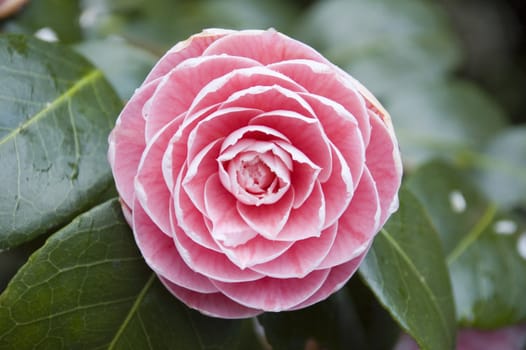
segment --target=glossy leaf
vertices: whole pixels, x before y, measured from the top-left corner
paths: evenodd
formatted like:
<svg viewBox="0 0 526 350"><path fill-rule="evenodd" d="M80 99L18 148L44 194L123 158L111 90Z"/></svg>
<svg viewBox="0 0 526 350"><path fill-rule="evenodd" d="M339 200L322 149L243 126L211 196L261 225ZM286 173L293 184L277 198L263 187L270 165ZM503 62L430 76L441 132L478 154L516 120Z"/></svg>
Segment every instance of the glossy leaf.
<svg viewBox="0 0 526 350"><path fill-rule="evenodd" d="M526 126L506 129L496 135L485 148L481 155L475 155L475 159L473 159L473 165L476 169L476 176L479 186L488 197L500 205L505 208L511 208L519 206L526 208Z"/></svg>
<svg viewBox="0 0 526 350"><path fill-rule="evenodd" d="M106 161L107 137L121 108L121 102L101 72L77 54L64 47L43 42L34 38L15 35L0 36L0 164L0 240L0 249L16 246L54 228L59 227L83 211L104 199L103 195L113 188L110 170Z"/></svg>
<svg viewBox="0 0 526 350"><path fill-rule="evenodd" d="M121 39L110 38L105 40L100 40L86 41L76 46L76 50L82 54L103 71L109 81L123 100L128 100L134 92L142 83L148 73L159 58L148 52L127 43Z"/></svg>
<svg viewBox="0 0 526 350"><path fill-rule="evenodd" d="M0 298L0 349L30 349L34 348L71 349L231 349L237 344L243 322L209 318L187 308L169 293L146 266L136 247L131 231L122 216L118 200L111 200L78 217L70 224L52 236L42 248L36 252L13 279Z"/></svg>
<svg viewBox="0 0 526 350"><path fill-rule="evenodd" d="M479 328L497 328L526 319L526 305L524 301L524 290L526 290L526 259L519 254L518 247L522 224L506 214L499 214L495 205L488 201L478 192L470 178L465 177L460 171L442 162L433 162L422 167L408 179L408 185L425 205L433 223L440 235L447 255L447 260L452 280L457 312L457 319L461 325Z"/></svg>
<svg viewBox="0 0 526 350"><path fill-rule="evenodd" d="M449 277L439 239L418 200L408 190L401 190L400 195L400 208L390 219L375 239L372 247L359 271L365 282L402 328L417 340L422 349L429 350L452 349L455 339L455 313Z"/></svg>

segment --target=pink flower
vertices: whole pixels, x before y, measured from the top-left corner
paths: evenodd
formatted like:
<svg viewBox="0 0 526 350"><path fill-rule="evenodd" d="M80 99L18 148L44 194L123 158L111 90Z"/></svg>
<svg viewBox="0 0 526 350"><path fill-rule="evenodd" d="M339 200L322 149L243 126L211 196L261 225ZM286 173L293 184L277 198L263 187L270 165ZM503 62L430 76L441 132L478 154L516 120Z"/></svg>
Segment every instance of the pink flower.
<svg viewBox="0 0 526 350"><path fill-rule="evenodd" d="M173 47L160 60L123 110L109 139L109 158L126 217L132 226L136 241L146 261L172 293L189 306L209 315L227 318L249 317L263 312L299 309L324 299L344 285L360 264L377 232L397 206L397 195L402 173L399 151L389 116L376 99L357 81L329 62L313 49L273 30L263 31L256 30L236 31L214 29L204 31Z"/></svg>

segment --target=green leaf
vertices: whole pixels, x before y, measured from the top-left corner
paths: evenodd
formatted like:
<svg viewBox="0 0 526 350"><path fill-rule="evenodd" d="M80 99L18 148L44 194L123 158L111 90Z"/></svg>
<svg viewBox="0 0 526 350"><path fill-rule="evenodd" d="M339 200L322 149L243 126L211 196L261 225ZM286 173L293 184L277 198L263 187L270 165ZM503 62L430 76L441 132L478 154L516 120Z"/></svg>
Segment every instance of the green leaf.
<svg viewBox="0 0 526 350"><path fill-rule="evenodd" d="M496 135L488 144L480 155L474 155L473 165L476 170L476 178L479 186L488 197L504 208L512 208L518 206L526 207L526 126L514 126L516 127L506 129Z"/></svg>
<svg viewBox="0 0 526 350"><path fill-rule="evenodd" d="M76 50L82 54L102 70L119 95L122 100L128 100L134 92L142 83L148 73L156 62L158 58L152 54L136 47L132 46L124 41L113 38L109 38L105 40L96 40L83 42L76 46Z"/></svg>
<svg viewBox="0 0 526 350"><path fill-rule="evenodd" d="M78 217L70 224L52 236L43 247L36 252L13 279L4 293L0 297L0 349L131 349L232 349L239 338L239 333L243 326L243 321L212 319L187 308L168 292L146 266L135 244L133 235L121 214L119 202L113 199Z"/></svg>
<svg viewBox="0 0 526 350"><path fill-rule="evenodd" d="M455 341L455 313L449 277L439 239L419 202L409 191L402 189L400 193L400 208L390 219L375 239L374 243L359 271L365 282L401 327L415 339L422 349L431 350L452 349Z"/></svg>
<svg viewBox="0 0 526 350"><path fill-rule="evenodd" d="M15 35L0 36L0 159L2 164L0 175L0 249L16 246L50 230L59 227L103 199L105 194L113 188L111 173L106 161L107 137L120 110L122 103L102 74L79 55L64 47L40 41L34 38Z"/></svg>
<svg viewBox="0 0 526 350"><path fill-rule="evenodd" d="M62 42L67 43L77 42L82 39L82 34L79 21L80 11L79 0L39 0L37 1L29 1L18 15L7 21L3 27L6 31L31 35L37 32L43 28L47 28L53 31L57 35L57 39Z"/></svg>
<svg viewBox="0 0 526 350"><path fill-rule="evenodd" d="M359 320L352 301L344 291L340 291L323 302L301 310L276 313L266 313L257 317L264 328L266 337L274 350L287 349L325 348L330 349L347 349L351 343L354 349L365 349L366 340L363 333L359 331Z"/></svg>
<svg viewBox="0 0 526 350"><path fill-rule="evenodd" d="M448 264L451 276L457 311L457 319L462 326L482 328L496 328L526 320L526 305L524 301L524 290L526 290L526 259L519 254L518 247L519 232L525 231L511 215L499 214L495 205L484 198L473 185L473 180L451 166L441 162L432 162L422 167L409 178L407 184L425 205L433 223L439 233L446 251Z"/></svg>

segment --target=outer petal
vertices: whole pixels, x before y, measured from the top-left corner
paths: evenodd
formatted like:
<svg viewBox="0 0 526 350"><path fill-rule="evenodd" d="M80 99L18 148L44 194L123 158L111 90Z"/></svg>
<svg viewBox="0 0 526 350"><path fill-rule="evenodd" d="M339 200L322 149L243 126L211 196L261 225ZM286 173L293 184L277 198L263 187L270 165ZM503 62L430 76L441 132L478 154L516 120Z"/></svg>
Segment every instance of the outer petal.
<svg viewBox="0 0 526 350"><path fill-rule="evenodd" d="M136 241L146 262L157 274L179 285L197 292L204 293L210 293L217 292L217 290L207 277L194 272L185 264L178 253L173 241L160 231L156 225L149 219L148 215L143 209L137 201L135 200L133 214L133 229Z"/></svg>
<svg viewBox="0 0 526 350"><path fill-rule="evenodd" d="M329 274L329 270L315 271L303 278L277 279L268 277L248 283L233 283L213 282L220 291L230 298L239 303L250 308L260 309L274 312L286 310L306 300L318 290L324 283Z"/></svg>
<svg viewBox="0 0 526 350"><path fill-rule="evenodd" d="M206 49L203 55L226 54L247 57L258 61L265 64L300 58L308 59L323 62L327 62L325 58L312 48L302 43L275 31L273 28L266 31L256 30L245 30L234 33L217 41Z"/></svg>
<svg viewBox="0 0 526 350"><path fill-rule="evenodd" d="M263 312L262 310L252 309L239 304L221 293L206 294L194 292L174 284L160 276L161 281L169 291L188 306L198 310L204 314L209 316L230 319L249 318L257 315Z"/></svg>
<svg viewBox="0 0 526 350"><path fill-rule="evenodd" d="M367 113L367 109L366 102L360 93L357 81L340 69L329 63L323 64L307 60L293 60L289 61L278 62L268 67L282 73L289 77L303 86L311 93L325 97L341 105L355 117L363 136L364 143L367 145L369 141L370 133L369 117Z"/></svg>
<svg viewBox="0 0 526 350"><path fill-rule="evenodd" d="M211 81L232 71L238 69L252 67L260 64L247 58L227 56L222 56L211 56L192 58L183 62L164 76L155 93L145 107L144 112L146 119L146 135L147 139L151 138L153 135L172 119L181 114L186 112L201 89Z"/></svg>
<svg viewBox="0 0 526 350"><path fill-rule="evenodd" d="M363 173L362 178L354 194L352 201L346 210L339 219L338 233L330 251L322 262L320 263L319 268L329 268L349 261L364 252L370 244L377 232L381 212L380 203L374 182L368 170Z"/></svg>
<svg viewBox="0 0 526 350"><path fill-rule="evenodd" d="M179 42L166 53L157 63L147 77L144 84L163 76L180 63L188 58L200 56L209 45L221 37L234 33L236 31L220 29L207 29L200 33L192 36L187 40Z"/></svg>
<svg viewBox="0 0 526 350"><path fill-rule="evenodd" d="M338 225L336 224L323 231L319 237L313 237L295 242L293 246L280 256L266 263L252 266L251 269L270 277L281 278L302 278L316 269L320 263L325 257L331 248L337 234L338 229Z"/></svg>
<svg viewBox="0 0 526 350"><path fill-rule="evenodd" d="M178 129L181 123L182 119L176 119L162 129L153 139L151 143L147 145L140 162L135 180L135 193L136 197L150 217L160 228L163 232L168 233L171 231L169 217L169 210L171 198L171 184L167 184L163 179L163 157L169 142Z"/></svg>
<svg viewBox="0 0 526 350"><path fill-rule="evenodd" d="M382 212L380 218L380 225L383 225L391 213L393 213L398 207L398 202L397 193L401 183L402 171L402 165L398 146L392 133L378 116L371 112L371 121L372 129L371 140L366 152L366 163L376 184L379 195Z"/></svg>
<svg viewBox="0 0 526 350"><path fill-rule="evenodd" d="M361 255L346 263L332 268L325 282L318 291L306 300L290 309L293 310L304 308L325 299L343 287L356 271L367 253L365 250Z"/></svg>
<svg viewBox="0 0 526 350"><path fill-rule="evenodd" d="M108 159L112 169L117 189L121 198L130 208L133 204L134 190L134 178L138 168L142 154L146 146L144 130L145 122L142 113L142 107L153 94L160 80L156 80L140 88L126 105L117 120L116 124L109 137L109 144Z"/></svg>

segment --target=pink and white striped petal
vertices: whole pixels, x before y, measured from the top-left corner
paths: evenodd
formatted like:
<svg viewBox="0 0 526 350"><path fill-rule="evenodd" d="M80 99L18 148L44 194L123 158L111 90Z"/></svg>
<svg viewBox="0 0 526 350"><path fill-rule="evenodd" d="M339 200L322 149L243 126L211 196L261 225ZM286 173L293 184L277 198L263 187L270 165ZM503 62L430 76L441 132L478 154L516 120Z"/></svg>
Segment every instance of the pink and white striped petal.
<svg viewBox="0 0 526 350"><path fill-rule="evenodd" d="M213 105L227 101L229 97L237 92L242 91L257 86L279 86L290 91L306 92L305 88L299 85L285 75L279 73L264 67L251 67L253 68L239 69L232 72L212 81L203 88L196 97L188 112L190 114ZM256 106L244 106L250 108L259 108ZM241 105L233 107L243 107Z"/></svg>
<svg viewBox="0 0 526 350"><path fill-rule="evenodd" d="M172 195L171 193L172 189L163 179L163 158L169 143L173 136L179 128L182 119L174 120L157 133L151 142L147 146L143 153L137 172L134 185L136 198L150 217L160 228L165 233L170 234L169 208Z"/></svg>
<svg viewBox="0 0 526 350"><path fill-rule="evenodd" d="M142 113L142 107L147 100L151 98L160 80L156 80L139 88L131 99L126 105L116 121L116 124L109 136L108 160L112 169L117 189L121 198L125 202L128 207L132 207L134 195L134 178L138 168L142 154L146 146L144 129L145 123Z"/></svg>
<svg viewBox="0 0 526 350"><path fill-rule="evenodd" d="M364 144L367 145L370 137L370 132L369 117L367 111L366 103L353 79L340 69L329 63L325 64L308 60L291 60L287 61L278 62L269 66L269 68L284 74L292 79L302 86L306 87L310 93L325 97L343 106L346 110L350 112L357 121L363 137Z"/></svg>
<svg viewBox="0 0 526 350"><path fill-rule="evenodd" d="M402 175L402 164L397 143L392 132L380 118L375 114L371 112L371 121L372 129L371 140L366 152L366 164L374 180L379 195L382 212L380 218L380 227L384 224L389 216L398 209L398 198L397 193L400 186Z"/></svg>
<svg viewBox="0 0 526 350"><path fill-rule="evenodd" d="M365 162L365 148L362 135L355 118L341 105L327 98L309 93L310 94L300 94L311 106L315 112L317 118L320 122L327 137L334 146L339 150L350 170L354 185L356 187L363 171Z"/></svg>
<svg viewBox="0 0 526 350"><path fill-rule="evenodd" d="M262 313L262 310L248 308L232 300L221 293L213 293L209 294L197 293L174 284L159 275L160 280L163 284L171 293L188 306L197 310L208 316L229 319L250 318Z"/></svg>
<svg viewBox="0 0 526 350"><path fill-rule="evenodd" d="M332 155L330 149L330 144L318 120L314 118L307 117L297 112L290 110L276 110L265 113L253 118L249 123L253 125L261 125L269 127L282 133L289 139L294 148L298 150L308 158L312 162L316 164L320 169L319 177L320 181L325 181L329 177L331 170ZM299 203L295 203L296 208Z"/></svg>
<svg viewBox="0 0 526 350"><path fill-rule="evenodd" d="M153 135L172 119L181 114L186 112L201 89L211 81L237 69L253 67L260 65L258 62L245 58L222 55L220 56L204 56L188 59L184 61L162 78L162 80L153 96L145 107L144 112L146 120L146 135L147 139L151 138Z"/></svg>
<svg viewBox="0 0 526 350"><path fill-rule="evenodd" d="M209 46L202 54L207 55L224 54L247 57L265 64L287 60L302 58L324 62L328 62L325 58L311 47L275 31L273 28L265 31L257 30L246 30L234 33L219 40Z"/></svg>
<svg viewBox="0 0 526 350"><path fill-rule="evenodd" d="M354 190L354 186L351 172L345 160L338 149L332 146L333 158L333 171L327 181L321 184L323 193L325 197L326 207L326 214L324 228L330 226L339 219L342 214L347 208L353 196Z"/></svg>
<svg viewBox="0 0 526 350"><path fill-rule="evenodd" d="M290 311L301 309L310 306L327 298L334 293L342 288L354 274L365 257L368 249L361 254L361 255L346 263L339 265L327 270L320 270L323 271L330 271L329 275L322 286L311 297L299 304L289 309Z"/></svg>
<svg viewBox="0 0 526 350"><path fill-rule="evenodd" d="M187 158L188 162L192 162L197 153L198 153L207 145L218 139L223 139L228 135L239 129L248 125L250 120L255 116L262 113L260 110L247 108L228 108L219 110L211 114L203 120L199 121L189 135L187 144L188 150Z"/></svg>
<svg viewBox="0 0 526 350"><path fill-rule="evenodd" d="M326 204L324 196L319 182L316 182L311 194L303 204L301 207L292 210L288 219L284 227L275 239L278 241L287 241L292 242L312 237L319 237L321 234L325 220Z"/></svg>
<svg viewBox="0 0 526 350"><path fill-rule="evenodd" d="M267 205L253 206L255 205L247 205L239 201L237 203L237 209L240 215L247 224L257 233L270 240L274 239L280 233L287 221L288 221L294 199L294 191L289 189L281 199L274 203Z"/></svg>
<svg viewBox="0 0 526 350"><path fill-rule="evenodd" d="M262 279L248 283L228 283L212 281L219 290L227 296L237 302L247 307L252 308L275 312L286 310L306 300L318 290L321 288L329 274L330 270L317 270L302 278L278 279L266 277Z"/></svg>
<svg viewBox="0 0 526 350"><path fill-rule="evenodd" d="M320 263L319 268L328 268L348 262L364 252L377 232L381 211L379 197L374 182L368 170L366 170L363 174L352 200L346 211L342 214L338 221L338 233L330 251L322 262Z"/></svg>
<svg viewBox="0 0 526 350"><path fill-rule="evenodd" d="M214 174L206 181L204 195L204 201L207 217L212 221L212 229L211 236L219 243L227 247L235 247L245 243L257 236L257 232L252 229L243 219L239 214L236 207L236 200L233 195L224 188L217 174Z"/></svg>
<svg viewBox="0 0 526 350"><path fill-rule="evenodd" d="M234 33L232 30L219 29L213 28L215 29L207 29L199 33L192 36L186 40L178 43L169 50L156 64L146 78L144 84L154 80L167 74L171 70L186 59L200 56L209 45L221 37Z"/></svg>
<svg viewBox="0 0 526 350"><path fill-rule="evenodd" d="M163 233L159 229L149 218L147 213L143 209L138 201L135 201L133 212L133 230L136 241L146 262L157 274L162 276L170 281L188 289L201 293L212 293L217 292L217 288L212 284L208 278L195 272L189 268L179 255L173 241Z"/></svg>
<svg viewBox="0 0 526 350"><path fill-rule="evenodd" d="M284 253L275 259L263 264L252 266L251 269L270 277L277 278L302 278L316 269L329 252L337 234L338 228L338 224L334 225L324 230L319 237L313 237L298 241Z"/></svg>

